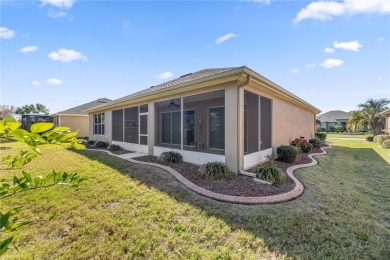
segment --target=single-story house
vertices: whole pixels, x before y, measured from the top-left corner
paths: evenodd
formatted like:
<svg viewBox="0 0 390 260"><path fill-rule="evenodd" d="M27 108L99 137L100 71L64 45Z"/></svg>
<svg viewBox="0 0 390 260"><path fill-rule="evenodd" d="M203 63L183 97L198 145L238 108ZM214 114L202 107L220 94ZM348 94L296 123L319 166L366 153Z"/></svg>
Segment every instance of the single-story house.
<svg viewBox="0 0 390 260"><path fill-rule="evenodd" d="M388 109L387 109L381 112L380 114L384 116L386 120L385 127L384 131L389 134L390 134L390 108Z"/></svg>
<svg viewBox="0 0 390 260"><path fill-rule="evenodd" d="M331 127L338 126L342 126L345 128L347 122L352 114L352 113L339 110L333 110L328 112L317 115L317 117L315 117L321 121L321 131L331 131Z"/></svg>
<svg viewBox="0 0 390 260"><path fill-rule="evenodd" d="M142 152L157 156L166 151L175 150L181 153L183 160L197 164L213 161L223 161L233 173L252 167L265 159L277 146L287 144L297 137L302 136L309 138L314 137L315 125L315 116L321 111L315 107L252 70L244 66L229 68L206 69L196 72L187 74L175 79L118 99L106 104L87 110L90 117L90 140L103 141L118 145L129 150Z"/></svg>
<svg viewBox="0 0 390 260"><path fill-rule="evenodd" d="M79 130L79 135L77 136L84 137L89 137L89 118L88 113L84 112L84 110L93 108L100 105L105 104L111 101L111 99L105 98L99 98L99 99L77 106L57 113L53 114L54 122L55 126L64 126L69 127L73 130Z"/></svg>

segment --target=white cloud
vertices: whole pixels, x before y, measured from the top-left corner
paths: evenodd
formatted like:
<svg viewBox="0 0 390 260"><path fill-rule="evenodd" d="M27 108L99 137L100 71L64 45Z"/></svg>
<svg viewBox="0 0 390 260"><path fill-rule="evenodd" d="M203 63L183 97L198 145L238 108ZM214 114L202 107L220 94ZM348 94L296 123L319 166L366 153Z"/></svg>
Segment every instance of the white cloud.
<svg viewBox="0 0 390 260"><path fill-rule="evenodd" d="M313 68L317 66L317 64L315 63L311 64L306 64L305 67L309 68Z"/></svg>
<svg viewBox="0 0 390 260"><path fill-rule="evenodd" d="M364 13L390 14L390 1L386 0L344 0L343 2L327 1L323 1L313 2L308 5L299 12L294 20L295 24L303 20L308 19L323 20L321 21L330 20L335 16L346 15L352 15Z"/></svg>
<svg viewBox="0 0 390 260"><path fill-rule="evenodd" d="M53 78L51 78L47 80L46 83L48 85L55 85L55 86L63 84L63 81L59 79Z"/></svg>
<svg viewBox="0 0 390 260"><path fill-rule="evenodd" d="M52 52L47 56L54 61L65 62L70 62L75 60L79 60L86 61L88 60L86 56L85 56L81 53L74 50L64 49L60 49L56 52Z"/></svg>
<svg viewBox="0 0 390 260"><path fill-rule="evenodd" d="M322 63L319 65L325 68L332 68L340 66L345 62L339 59L336 59L330 58L326 60Z"/></svg>
<svg viewBox="0 0 390 260"><path fill-rule="evenodd" d="M376 41L379 42L386 40L382 37L379 37L379 39L378 37Z"/></svg>
<svg viewBox="0 0 390 260"><path fill-rule="evenodd" d="M161 73L156 77L161 80L167 79L173 77L173 73L172 73L168 71L166 72Z"/></svg>
<svg viewBox="0 0 390 260"><path fill-rule="evenodd" d="M222 36L217 39L215 44L219 45L220 44L232 38L234 38L238 36L239 35L237 35L233 33L228 33L230 34L227 34L223 36Z"/></svg>
<svg viewBox="0 0 390 260"><path fill-rule="evenodd" d="M298 74L299 73L299 69L298 69L294 68L296 69L291 69L290 72L294 74Z"/></svg>
<svg viewBox="0 0 390 260"><path fill-rule="evenodd" d="M73 5L75 1L76 0L42 0L40 1L42 6L49 5L63 9L70 9Z"/></svg>
<svg viewBox="0 0 390 260"><path fill-rule="evenodd" d="M34 79L31 83L31 85L36 87L41 86L41 83L39 81L35 80Z"/></svg>
<svg viewBox="0 0 390 260"><path fill-rule="evenodd" d="M342 42L335 41L334 44L334 48L338 48L346 50L355 51L353 52L358 52L359 50L362 46L358 41Z"/></svg>
<svg viewBox="0 0 390 260"><path fill-rule="evenodd" d="M327 47L323 50L327 53L333 53L335 50L333 48L329 48Z"/></svg>
<svg viewBox="0 0 390 260"><path fill-rule="evenodd" d="M28 46L21 48L19 51L19 52L26 53L34 52L38 50L38 46Z"/></svg>
<svg viewBox="0 0 390 260"><path fill-rule="evenodd" d="M5 39L10 39L14 37L15 36L15 32L12 30L5 27L0 27L0 38Z"/></svg>
<svg viewBox="0 0 390 260"><path fill-rule="evenodd" d="M271 0L250 0L253 2L267 5L271 4Z"/></svg>
<svg viewBox="0 0 390 260"><path fill-rule="evenodd" d="M64 18L68 17L68 14L66 12L62 11L55 11L51 9L48 10L48 15L49 17L54 19L59 18Z"/></svg>

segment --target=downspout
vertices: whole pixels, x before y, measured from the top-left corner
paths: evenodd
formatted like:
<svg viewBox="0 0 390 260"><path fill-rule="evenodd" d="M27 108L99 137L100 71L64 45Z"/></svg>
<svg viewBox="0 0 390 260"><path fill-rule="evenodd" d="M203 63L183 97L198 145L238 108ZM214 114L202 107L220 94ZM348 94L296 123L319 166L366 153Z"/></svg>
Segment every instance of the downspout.
<svg viewBox="0 0 390 260"><path fill-rule="evenodd" d="M240 103L241 96L240 98L240 93L241 89L247 85L248 85L252 78L252 76L248 74L247 75L246 81L245 81L238 85L238 90L237 88L238 94L237 96L238 98L237 102L238 106L238 111L240 114L241 117L241 109L244 109L240 107L244 105ZM240 160L243 158L243 150L239 149L238 160L238 173L242 175L243 161ZM236 147L241 147L240 142L243 140L237 140L238 142L238 146ZM240 135L238 139L241 139L241 131L239 131ZM237 127L241 127L239 123ZM241 154L242 152L242 156Z"/></svg>

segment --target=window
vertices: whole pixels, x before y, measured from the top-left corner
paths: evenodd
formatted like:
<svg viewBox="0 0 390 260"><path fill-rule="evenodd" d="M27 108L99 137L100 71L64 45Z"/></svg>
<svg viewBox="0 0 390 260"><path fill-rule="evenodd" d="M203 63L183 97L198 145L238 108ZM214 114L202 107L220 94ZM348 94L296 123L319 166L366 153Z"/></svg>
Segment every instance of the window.
<svg viewBox="0 0 390 260"><path fill-rule="evenodd" d="M217 108L210 108L209 111L209 147L211 148L220 149L224 149L225 147L225 133L224 129L225 127L225 120L224 116L225 108L223 107L219 107Z"/></svg>
<svg viewBox="0 0 390 260"><path fill-rule="evenodd" d="M190 144L194 143L194 110L183 111L183 116L184 130L183 134L184 140L184 145L192 145Z"/></svg>
<svg viewBox="0 0 390 260"><path fill-rule="evenodd" d="M93 134L96 135L105 135L105 113L97 113L99 114L94 114L94 130Z"/></svg>
<svg viewBox="0 0 390 260"><path fill-rule="evenodd" d="M54 126L57 127L59 126L59 119L60 118L56 117L54 119Z"/></svg>
<svg viewBox="0 0 390 260"><path fill-rule="evenodd" d="M166 144L175 144L180 145L181 143L181 133L180 129L181 123L180 116L181 118L181 113L180 111L176 111L174 112L163 112L161 116L162 123L161 126L162 127L161 132L161 143Z"/></svg>

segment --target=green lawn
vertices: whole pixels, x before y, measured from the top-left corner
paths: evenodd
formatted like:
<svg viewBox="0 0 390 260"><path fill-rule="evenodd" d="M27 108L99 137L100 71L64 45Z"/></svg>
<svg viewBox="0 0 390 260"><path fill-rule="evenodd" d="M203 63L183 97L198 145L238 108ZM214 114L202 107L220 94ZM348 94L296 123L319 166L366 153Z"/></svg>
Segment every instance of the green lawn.
<svg viewBox="0 0 390 260"><path fill-rule="evenodd" d="M369 136L374 136L371 134L364 134L360 135L354 134L340 134L332 133L328 133L327 136L328 139L337 138L349 138L360 139L364 139L364 140Z"/></svg>
<svg viewBox="0 0 390 260"><path fill-rule="evenodd" d="M19 216L27 219L48 218L51 212L57 212L58 217L50 222L38 222L20 232L21 239L17 243L19 252L12 248L3 259L126 259L130 258L149 259L264 259L287 258L310 259L390 259L390 168L390 150L385 150L372 143L356 140L334 140L334 146L327 155L318 157L319 166L299 170L296 174L306 187L304 194L296 200L282 204L246 206L213 201L191 192L164 171L144 166L135 165L117 158L96 152L81 151L76 152L53 146L42 146L44 155L22 168L35 176L48 174L53 169L71 172L77 171L81 176L94 177L77 190L62 186L26 192L0 201L1 212L17 205L24 205L25 209ZM21 170L6 170L5 165L1 165L1 178L10 178ZM2 155L11 152L16 153L22 145L12 143L0 145L13 148L9 150L1 150Z"/></svg>

